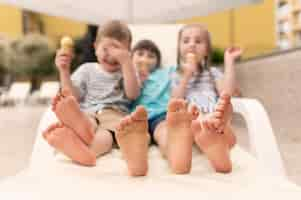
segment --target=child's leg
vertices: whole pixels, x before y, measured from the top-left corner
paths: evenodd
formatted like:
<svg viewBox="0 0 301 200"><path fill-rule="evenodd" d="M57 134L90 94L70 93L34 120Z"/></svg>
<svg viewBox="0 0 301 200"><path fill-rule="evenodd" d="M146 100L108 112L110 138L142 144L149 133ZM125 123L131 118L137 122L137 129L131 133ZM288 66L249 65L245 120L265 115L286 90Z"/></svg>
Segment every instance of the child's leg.
<svg viewBox="0 0 301 200"><path fill-rule="evenodd" d="M230 172L232 169L232 164L230 158L230 149L235 143L235 137L232 130L230 126L230 122L232 114L232 109L230 101L227 96L221 96L220 100L218 101L217 108L213 113L211 113L204 117L205 116L200 115L198 119L193 121L191 127L194 134L194 138L197 145L206 155L216 171L226 173Z"/></svg>
<svg viewBox="0 0 301 200"><path fill-rule="evenodd" d="M117 142L121 150L123 157L127 162L129 174L132 176L143 176L147 174L148 168L148 146L150 142L150 137L148 131L148 124L147 111L140 105L131 115L124 118L120 123L117 128L116 132L116 136Z"/></svg>
<svg viewBox="0 0 301 200"><path fill-rule="evenodd" d="M95 166L96 162L96 156L93 151L90 150L82 141L76 134L73 130L61 124L57 123L58 124L51 125L48 129L43 132L43 136L48 143L57 150L61 152L67 156L75 162L76 162L82 165L89 166Z"/></svg>
<svg viewBox="0 0 301 200"><path fill-rule="evenodd" d="M167 158L167 121L165 120L163 120L157 124L155 129L154 132L154 136L153 136L155 141L158 145L162 156L165 158ZM191 104L189 111L192 115L192 119L196 119L198 117L199 113L198 108L192 105Z"/></svg>
<svg viewBox="0 0 301 200"><path fill-rule="evenodd" d="M155 129L154 134L154 139L157 144L158 144L161 154L164 158L167 158L167 123L165 119L164 121L160 122Z"/></svg>
<svg viewBox="0 0 301 200"><path fill-rule="evenodd" d="M89 145L89 149L93 151L96 155L96 157L98 157L102 155L111 151L112 150L113 142L113 138L111 133L107 130L103 129L99 127L96 131L93 142Z"/></svg>
<svg viewBox="0 0 301 200"><path fill-rule="evenodd" d="M192 154L192 150L193 138L190 126L192 117L188 110L188 105L186 101L179 99L174 99L176 100L171 100L168 106L167 119L167 139L166 154L171 168L174 173L180 174L189 173L191 168Z"/></svg>
<svg viewBox="0 0 301 200"><path fill-rule="evenodd" d="M55 97L52 104L52 108L58 118L61 122L62 123L68 127L72 128L79 137L88 145L92 143L95 134L93 125L91 123L87 115L80 110L79 104L75 98L71 94L68 90L64 90L63 92Z"/></svg>

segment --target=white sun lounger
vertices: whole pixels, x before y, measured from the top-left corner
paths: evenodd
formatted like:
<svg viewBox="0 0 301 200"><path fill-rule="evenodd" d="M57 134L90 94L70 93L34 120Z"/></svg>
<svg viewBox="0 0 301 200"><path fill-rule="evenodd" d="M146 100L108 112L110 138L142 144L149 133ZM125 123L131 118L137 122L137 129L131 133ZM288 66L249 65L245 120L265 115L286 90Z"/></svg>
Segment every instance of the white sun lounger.
<svg viewBox="0 0 301 200"><path fill-rule="evenodd" d="M12 103L15 104L19 103L24 104L26 99L29 95L31 87L31 84L28 82L17 82L13 83L7 93L2 94L0 97L0 104L8 104Z"/></svg>
<svg viewBox="0 0 301 200"><path fill-rule="evenodd" d="M79 166L72 163L60 154L54 155L54 150L42 138L42 131L57 120L53 112L49 108L42 118L37 133L36 140L28 167L15 176L4 179L0 184L0 199L61 200L71 199L75 200L122 199L140 200L144 199L171 199L175 200L182 199L218 200L223 199L243 200L266 199L281 200L286 199L297 200L301 199L301 189L287 180L283 164L269 119L263 107L258 101L251 99L233 99L234 112L242 114L246 122L253 155L248 153L238 146L233 149L231 153L233 164L233 172L229 174L219 174L215 173L203 155L194 149L193 155L192 172L187 175L175 175L170 172L166 160L162 159L157 147L151 147L149 151L149 172L147 177L132 178L127 175L126 165L121 156L120 151L115 149L110 153L98 159L96 167L91 168ZM134 39L149 38L153 39L161 46L166 44L162 54L168 56L164 63L174 63L175 57L165 51L175 52L176 48L177 28L170 26L166 30L162 25L150 27L133 27Z"/></svg>
<svg viewBox="0 0 301 200"><path fill-rule="evenodd" d="M255 156L249 154L238 146L233 149L231 154L233 162L233 172L229 174L219 174L215 173L203 155L194 149L193 156L193 165L191 173L187 175L175 175L170 172L166 160L162 159L157 147L151 147L149 153L149 172L147 177L133 178L128 177L125 163L122 158L119 150L114 150L97 161L97 166L92 168L76 165L60 154L54 156L54 151L42 138L41 132L50 124L57 121L53 112L48 109L41 120L29 165L25 170L13 177L9 177L0 182L0 199L19 199L22 195L22 199L64 200L69 199L75 200L108 198L113 199L127 198L136 199L143 199L166 198L175 199L192 198L218 200L222 198L251 200L271 198L275 200L287 198L297 200L301 198L301 189L287 180L283 165L269 120L264 109L258 101L249 99L233 99L234 110L242 115L246 121L252 149Z"/></svg>
<svg viewBox="0 0 301 200"><path fill-rule="evenodd" d="M33 99L31 100L41 103L49 103L53 97L57 94L58 91L60 86L59 82L55 81L47 81L42 83L39 90L35 92L34 93L32 96Z"/></svg>

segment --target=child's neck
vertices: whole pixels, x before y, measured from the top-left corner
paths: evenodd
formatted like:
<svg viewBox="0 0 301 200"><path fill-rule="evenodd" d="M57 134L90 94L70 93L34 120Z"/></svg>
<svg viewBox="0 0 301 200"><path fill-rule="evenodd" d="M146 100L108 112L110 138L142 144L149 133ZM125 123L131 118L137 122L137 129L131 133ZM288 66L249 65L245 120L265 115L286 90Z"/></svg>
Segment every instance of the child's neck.
<svg viewBox="0 0 301 200"><path fill-rule="evenodd" d="M102 71L110 74L114 74L119 72L120 70L116 68L116 70L110 70L110 69L112 66L105 63L98 63L98 68Z"/></svg>

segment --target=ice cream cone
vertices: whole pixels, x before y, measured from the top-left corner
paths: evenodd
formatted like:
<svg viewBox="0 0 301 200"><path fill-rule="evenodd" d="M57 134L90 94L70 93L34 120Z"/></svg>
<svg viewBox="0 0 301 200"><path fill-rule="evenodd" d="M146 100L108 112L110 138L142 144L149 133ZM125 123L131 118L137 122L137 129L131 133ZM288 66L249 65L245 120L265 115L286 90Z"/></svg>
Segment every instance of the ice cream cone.
<svg viewBox="0 0 301 200"><path fill-rule="evenodd" d="M62 38L60 43L61 47L61 49L67 53L71 53L73 52L74 44L73 40L69 37L67 36L66 36Z"/></svg>

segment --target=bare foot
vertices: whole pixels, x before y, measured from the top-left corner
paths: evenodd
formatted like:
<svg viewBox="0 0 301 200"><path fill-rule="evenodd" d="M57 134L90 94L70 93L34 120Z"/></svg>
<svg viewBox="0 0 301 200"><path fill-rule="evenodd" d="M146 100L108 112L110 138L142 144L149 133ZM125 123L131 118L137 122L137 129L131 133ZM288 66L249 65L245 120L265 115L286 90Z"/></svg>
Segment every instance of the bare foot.
<svg viewBox="0 0 301 200"><path fill-rule="evenodd" d="M94 138L94 131L93 126L90 120L80 109L79 104L75 98L76 97L72 96L70 91L68 90L63 90L62 94L57 96L53 99L52 108L59 120L65 125L73 129L78 136L89 146L92 142Z"/></svg>
<svg viewBox="0 0 301 200"><path fill-rule="evenodd" d="M61 124L57 123L58 124L51 125L48 129L43 132L43 136L46 141L53 147L57 150L61 152L65 155L69 157L73 161L86 166L95 166L96 162L96 156L79 138L72 129L69 128Z"/></svg>
<svg viewBox="0 0 301 200"><path fill-rule="evenodd" d="M135 112L134 112L129 116L125 117L121 122L117 128L116 135L117 142L121 150L123 156L127 163L128 167L129 174L132 176L143 176L147 174L148 168L148 148L150 137L148 131L147 111L141 106L138 106Z"/></svg>
<svg viewBox="0 0 301 200"><path fill-rule="evenodd" d="M179 99L174 99L170 101L168 106L167 119L167 131L168 135L167 144L167 155L169 163L173 172L177 174L182 174L189 173L191 169L192 151L193 138L190 127L192 115L188 110L188 106L186 101Z"/></svg>
<svg viewBox="0 0 301 200"><path fill-rule="evenodd" d="M201 120L197 119L192 122L191 127L194 135L194 139L197 145L204 153L207 157L216 171L218 172L225 173L231 172L232 168L232 165L229 154L230 148L228 143L226 134L222 134L218 133L216 127L215 129L215 125L217 118L212 114L208 115Z"/></svg>
<svg viewBox="0 0 301 200"><path fill-rule="evenodd" d="M223 95L222 93L218 101L214 112L213 112L216 119L215 122L215 127L219 133L223 133L227 125L229 125L232 117L233 111L232 105L231 102L231 96L225 93Z"/></svg>
<svg viewBox="0 0 301 200"><path fill-rule="evenodd" d="M197 119L200 114L200 112L197 106L193 104L189 105L189 114L190 112L192 116L192 120L193 120Z"/></svg>

